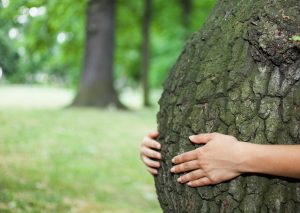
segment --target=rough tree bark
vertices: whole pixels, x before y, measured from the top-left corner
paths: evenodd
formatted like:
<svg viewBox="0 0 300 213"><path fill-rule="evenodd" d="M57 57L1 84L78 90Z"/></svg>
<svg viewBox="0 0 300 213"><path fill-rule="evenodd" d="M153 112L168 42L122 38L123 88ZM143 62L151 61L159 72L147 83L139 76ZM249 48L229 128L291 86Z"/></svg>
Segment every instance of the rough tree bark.
<svg viewBox="0 0 300 213"><path fill-rule="evenodd" d="M215 7L202 29L191 37L165 83L163 95L160 100L160 111L157 115L160 135L158 139L162 144L162 153L164 157L160 171L155 181L159 201L164 212L300 212L300 181L284 178L263 175L245 174L231 181L213 186L202 187L194 189L177 183L178 175L170 174L171 160L175 155L197 148L188 141L189 135L207 132L219 132L236 136L239 140L248 141L259 144L300 144L300 43L291 38L300 33L300 4L298 0L220 0Z"/></svg>
<svg viewBox="0 0 300 213"><path fill-rule="evenodd" d="M148 107L151 105L150 102L149 95L150 97L149 78L149 56L150 50L149 52L150 34L151 13L152 5L152 0L145 0L144 3L144 11L142 25L142 35L143 39L141 51L142 58L141 69L142 84L143 90L143 102L144 106Z"/></svg>
<svg viewBox="0 0 300 213"><path fill-rule="evenodd" d="M79 90L75 99L73 105L105 107L109 105L122 106L118 100L116 92L113 85L113 72L114 50L115 38L114 40L115 20L115 0L88 0L87 11L86 36L86 45L85 52L84 67L80 82Z"/></svg>

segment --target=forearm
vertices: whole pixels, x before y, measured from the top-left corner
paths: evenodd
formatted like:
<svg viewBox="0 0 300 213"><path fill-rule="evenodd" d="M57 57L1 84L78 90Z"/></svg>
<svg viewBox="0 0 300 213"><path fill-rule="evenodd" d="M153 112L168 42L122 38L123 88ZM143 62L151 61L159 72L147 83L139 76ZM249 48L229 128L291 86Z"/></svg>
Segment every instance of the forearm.
<svg viewBox="0 0 300 213"><path fill-rule="evenodd" d="M278 176L282 176L296 178L300 178L300 145L262 145L247 143L242 142L244 147L244 151L242 154L243 160L241 164L240 170L244 173L257 173L268 174Z"/></svg>

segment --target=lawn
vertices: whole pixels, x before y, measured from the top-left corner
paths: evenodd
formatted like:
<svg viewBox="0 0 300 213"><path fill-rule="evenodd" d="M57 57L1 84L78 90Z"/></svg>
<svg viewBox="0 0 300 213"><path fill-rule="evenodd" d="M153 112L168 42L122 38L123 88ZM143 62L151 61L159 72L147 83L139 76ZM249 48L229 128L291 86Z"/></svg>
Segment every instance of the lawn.
<svg viewBox="0 0 300 213"><path fill-rule="evenodd" d="M47 108L47 104L43 107L12 107L12 102L6 100L7 105L0 103L0 212L79 212L83 213L94 212L134 213L139 212L161 212L156 196L153 179L146 171L139 159L138 151L141 139L146 132L156 127L155 118L155 110L124 111L68 108L63 108L58 104L53 104L55 100L48 102L51 107ZM11 96L4 96L4 91L0 86L0 96L2 103ZM57 90L57 99L64 103L65 99L59 99L60 95L68 96L65 92ZM35 102L38 106L42 106L36 98ZM30 94L26 94L22 99L27 99Z"/></svg>

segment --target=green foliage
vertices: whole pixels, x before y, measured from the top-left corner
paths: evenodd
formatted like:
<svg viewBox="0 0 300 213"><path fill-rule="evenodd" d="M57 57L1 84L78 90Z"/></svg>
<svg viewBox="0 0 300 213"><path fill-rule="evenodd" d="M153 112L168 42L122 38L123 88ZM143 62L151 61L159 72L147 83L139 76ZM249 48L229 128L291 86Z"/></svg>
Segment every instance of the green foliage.
<svg viewBox="0 0 300 213"><path fill-rule="evenodd" d="M1 8L0 19L1 28L0 35L0 64L9 80L19 82L50 82L54 80L66 84L77 85L82 67L84 49L86 0L77 1L67 0L63 1L53 0L49 1L41 0L31 0L9 1L9 7ZM214 4L215 0L192 1L192 7L191 21L189 29L182 25L182 8L178 0L172 2L159 0L153 0L153 15L151 29L151 51L150 82L152 87L160 87L170 68L175 62L183 46L186 36L199 29ZM129 1L121 0L117 2L115 68L115 75L119 88L128 85L137 85L140 78L140 55L142 39L141 32L143 1ZM18 33L13 38L9 38L8 34L13 30Z"/></svg>
<svg viewBox="0 0 300 213"><path fill-rule="evenodd" d="M85 1L75 1L66 0L63 4L57 0L49 1L39 0L31 1L9 1L9 6L2 9L0 19L6 27L0 31L2 32L0 39L2 41L6 41L5 44L10 46L10 51L19 56L18 68L14 67L6 70L11 70L8 76L11 80L19 82L30 81L28 82L41 81L37 78L37 73L62 79L71 77L72 81L78 78L78 74L80 71L84 40L84 31ZM15 29L17 33L13 38L7 38L11 29ZM65 38L63 42L58 42L58 37L61 32ZM10 45L13 41L14 46ZM12 61L8 58L7 60Z"/></svg>
<svg viewBox="0 0 300 213"><path fill-rule="evenodd" d="M160 87L162 84L171 67L175 62L181 51L186 40L186 36L199 29L210 12L215 2L215 0L192 1L192 10L190 28L182 27L182 9L179 1L172 2L159 0L153 0L151 32L151 37L150 80L151 87ZM140 50L142 40L141 35L141 29L143 5L143 1L131 2L119 1L118 9L117 30L117 35L116 74L117 78L126 80L130 82L137 82L140 77Z"/></svg>

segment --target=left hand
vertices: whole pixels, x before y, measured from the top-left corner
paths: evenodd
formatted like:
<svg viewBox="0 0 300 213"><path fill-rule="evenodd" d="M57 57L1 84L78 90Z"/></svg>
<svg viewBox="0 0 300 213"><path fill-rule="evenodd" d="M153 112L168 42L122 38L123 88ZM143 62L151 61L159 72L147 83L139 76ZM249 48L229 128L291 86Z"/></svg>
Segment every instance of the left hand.
<svg viewBox="0 0 300 213"><path fill-rule="evenodd" d="M159 150L161 149L161 145L156 139L159 135L158 131L153 131L146 135L143 140L140 149L140 156L142 161L146 166L148 171L153 175L157 175L158 173L158 169L160 166L160 162L158 161L162 159L162 156Z"/></svg>
<svg viewBox="0 0 300 213"><path fill-rule="evenodd" d="M238 176L242 173L239 167L242 163L243 157L244 142L239 142L235 137L216 133L209 133L207 134L202 134L190 136L190 140L194 143L199 144L205 144L205 145L192 151L184 153L173 158L172 161L176 166L172 167L171 172L176 173L181 173L188 172L177 179L181 183L187 183L190 187L195 187L215 184L232 179Z"/></svg>

